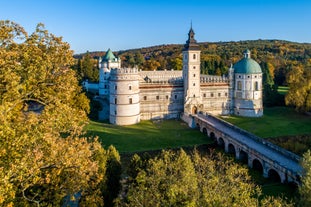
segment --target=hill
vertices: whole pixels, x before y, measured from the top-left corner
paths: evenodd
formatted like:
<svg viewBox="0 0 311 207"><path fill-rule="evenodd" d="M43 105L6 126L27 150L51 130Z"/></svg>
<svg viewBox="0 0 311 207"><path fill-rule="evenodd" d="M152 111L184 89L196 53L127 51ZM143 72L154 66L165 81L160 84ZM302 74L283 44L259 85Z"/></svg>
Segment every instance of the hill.
<svg viewBox="0 0 311 207"><path fill-rule="evenodd" d="M251 57L261 64L269 64L270 68L269 69L277 85L286 85L285 76L292 66L298 62L303 65L307 65L311 58L311 43L300 43L281 40L245 40L247 41L215 42L203 42L199 43L201 50L201 73L205 74L218 75L226 74L232 62L233 64L243 57L243 51L248 48L251 52ZM144 70L151 70L155 69L159 70L170 69L180 70L182 63L182 54L183 44L168 44L127 50L117 51L113 52L118 56L121 57L123 67L132 67L136 65ZM105 54L105 51L98 51L89 53L93 58L97 59ZM86 54L79 54L74 56L77 58L81 58ZM151 61L158 64L148 65Z"/></svg>

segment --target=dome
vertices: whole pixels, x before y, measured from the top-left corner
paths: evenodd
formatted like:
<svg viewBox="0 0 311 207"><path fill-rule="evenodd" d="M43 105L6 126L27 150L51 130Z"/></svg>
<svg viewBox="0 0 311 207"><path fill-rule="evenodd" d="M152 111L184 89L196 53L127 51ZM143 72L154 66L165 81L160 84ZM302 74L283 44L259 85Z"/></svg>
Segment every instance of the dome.
<svg viewBox="0 0 311 207"><path fill-rule="evenodd" d="M111 60L111 61L115 60L116 57L114 55L110 49L108 49L108 50L103 58L103 61L106 61Z"/></svg>
<svg viewBox="0 0 311 207"><path fill-rule="evenodd" d="M260 65L254 60L250 58L250 52L251 51L248 50L244 51L244 58L239 61L233 66L235 74L236 73L249 74L253 74L262 73L262 71Z"/></svg>

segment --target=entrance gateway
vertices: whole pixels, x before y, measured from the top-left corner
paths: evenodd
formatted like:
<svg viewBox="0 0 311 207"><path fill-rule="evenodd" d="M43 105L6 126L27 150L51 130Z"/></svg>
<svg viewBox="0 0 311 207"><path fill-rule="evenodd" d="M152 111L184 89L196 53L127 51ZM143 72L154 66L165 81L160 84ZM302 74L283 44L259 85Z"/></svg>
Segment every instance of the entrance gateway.
<svg viewBox="0 0 311 207"><path fill-rule="evenodd" d="M192 114L197 114L197 108L198 107L194 106L192 108Z"/></svg>

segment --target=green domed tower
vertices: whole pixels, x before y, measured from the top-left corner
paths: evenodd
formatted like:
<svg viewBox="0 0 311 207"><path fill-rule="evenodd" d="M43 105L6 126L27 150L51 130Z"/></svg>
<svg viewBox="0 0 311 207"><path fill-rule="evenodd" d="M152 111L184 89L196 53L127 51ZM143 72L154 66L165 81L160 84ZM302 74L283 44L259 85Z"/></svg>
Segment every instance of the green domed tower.
<svg viewBox="0 0 311 207"><path fill-rule="evenodd" d="M244 53L244 57L233 66L235 83L234 81L234 114L241 116L254 117L259 117L263 115L262 92L262 72L261 68L257 62L250 57L250 51L245 49Z"/></svg>

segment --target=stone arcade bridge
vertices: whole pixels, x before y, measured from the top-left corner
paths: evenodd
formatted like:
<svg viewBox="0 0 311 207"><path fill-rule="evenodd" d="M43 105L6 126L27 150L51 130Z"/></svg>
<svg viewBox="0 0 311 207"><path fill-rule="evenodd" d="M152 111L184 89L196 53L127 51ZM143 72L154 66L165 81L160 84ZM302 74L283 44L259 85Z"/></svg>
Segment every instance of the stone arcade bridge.
<svg viewBox="0 0 311 207"><path fill-rule="evenodd" d="M300 157L259 137L256 136L229 123L208 114L205 115L202 114L190 115L187 121L190 126L199 128L201 132L216 140L219 145L225 148L225 152L234 154L236 158L248 164L248 166L261 171L264 177L270 177L278 180L281 182L292 182L299 184L302 171L302 168L299 164Z"/></svg>

